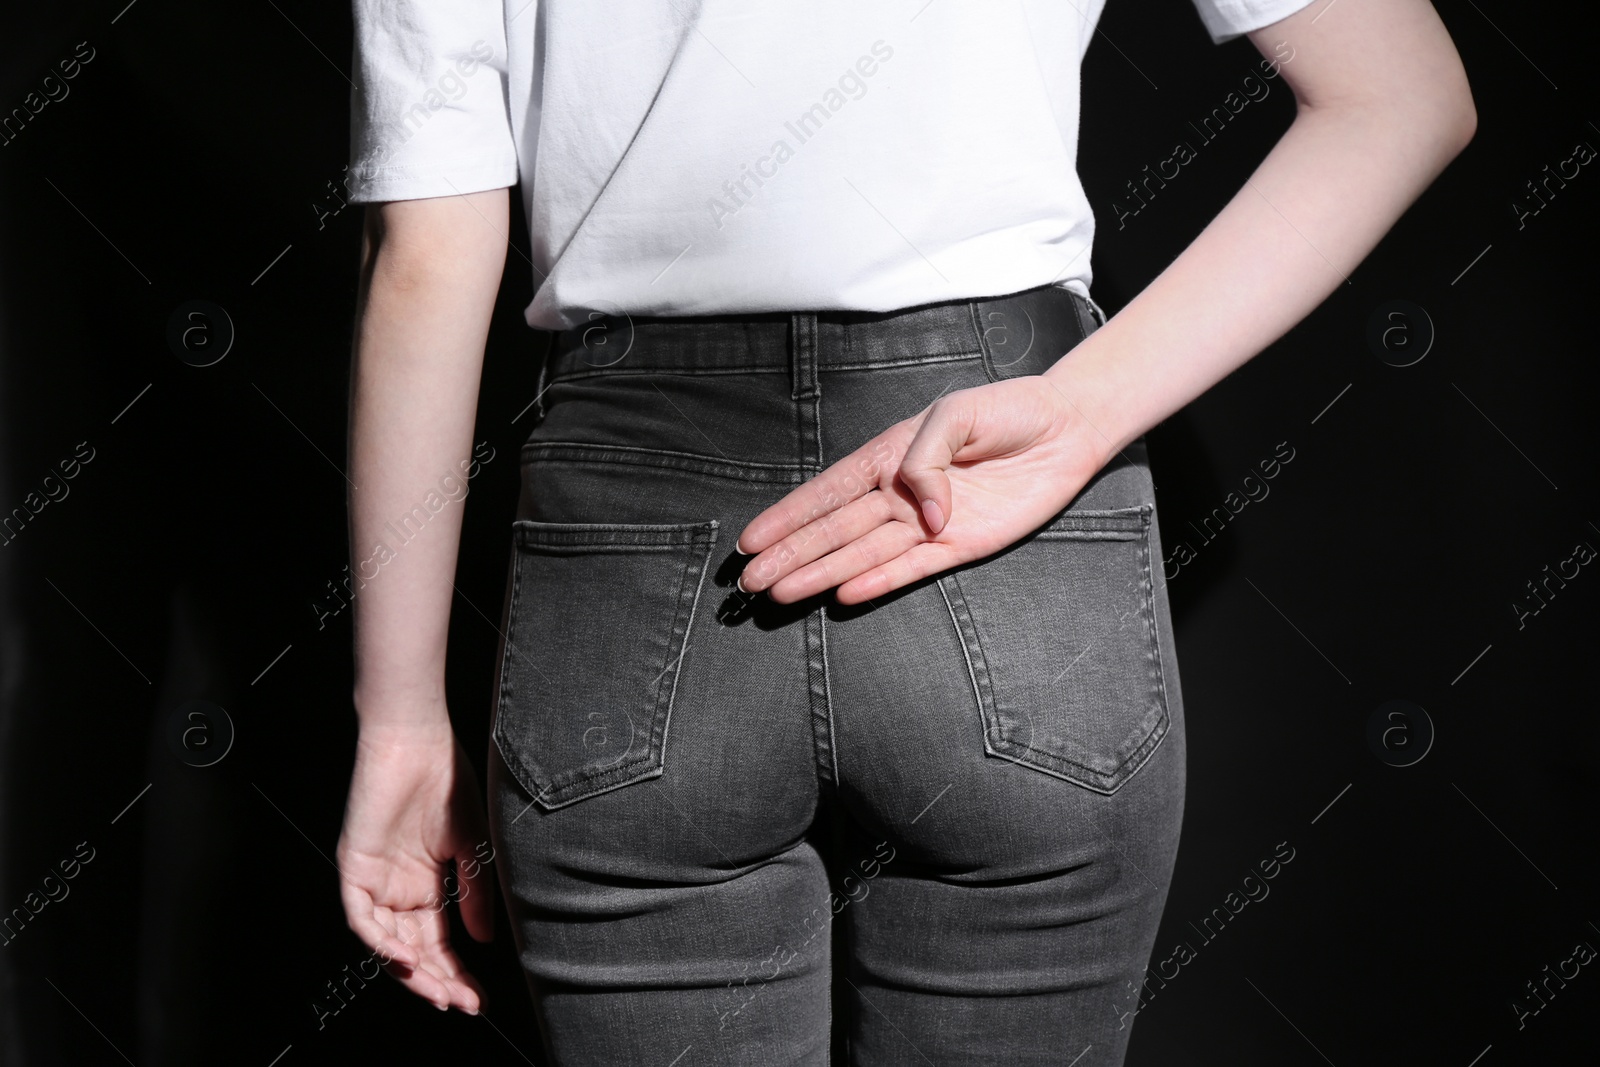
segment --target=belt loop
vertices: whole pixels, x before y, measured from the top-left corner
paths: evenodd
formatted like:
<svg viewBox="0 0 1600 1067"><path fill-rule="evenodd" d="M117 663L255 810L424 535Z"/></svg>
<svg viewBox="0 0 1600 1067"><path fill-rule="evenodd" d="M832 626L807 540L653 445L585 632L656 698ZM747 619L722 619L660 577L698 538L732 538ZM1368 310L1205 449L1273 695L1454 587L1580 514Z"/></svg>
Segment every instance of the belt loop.
<svg viewBox="0 0 1600 1067"><path fill-rule="evenodd" d="M790 315L789 349L792 386L791 398L795 400L813 399L820 395L818 378L817 325L817 314L813 312L797 312Z"/></svg>
<svg viewBox="0 0 1600 1067"><path fill-rule="evenodd" d="M559 334L555 332L539 331L545 334L546 345L538 360L538 370L536 382L536 392L532 403L535 415L535 426L545 418L546 410L543 397L547 389L550 366L556 351Z"/></svg>
<svg viewBox="0 0 1600 1067"><path fill-rule="evenodd" d="M1066 290L1070 297L1081 336L1080 340L1086 340L1102 323L1098 310L1091 299L1072 290Z"/></svg>
<svg viewBox="0 0 1600 1067"><path fill-rule="evenodd" d="M1107 321L1107 317L1101 307L1093 300L1092 296L1086 298L1088 303L1101 326L1105 325Z"/></svg>
<svg viewBox="0 0 1600 1067"><path fill-rule="evenodd" d="M997 381L1002 377L996 369L991 345L990 334L991 330L999 330L1004 341L1004 315L993 310L994 301L989 298L979 298L966 303L986 377L992 382ZM990 321L991 314L1000 319L998 323Z"/></svg>

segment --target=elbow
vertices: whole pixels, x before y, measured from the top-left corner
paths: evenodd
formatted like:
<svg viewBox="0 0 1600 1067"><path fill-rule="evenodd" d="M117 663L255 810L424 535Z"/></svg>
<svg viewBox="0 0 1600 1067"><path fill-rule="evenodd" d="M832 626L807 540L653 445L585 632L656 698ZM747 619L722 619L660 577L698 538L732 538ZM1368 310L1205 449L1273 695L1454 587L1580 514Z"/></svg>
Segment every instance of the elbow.
<svg viewBox="0 0 1600 1067"><path fill-rule="evenodd" d="M1411 142L1414 162L1435 177L1452 163L1471 143L1477 128L1477 113L1469 94L1463 93L1427 102L1405 112L1400 119L1401 127L1391 132L1403 142Z"/></svg>
<svg viewBox="0 0 1600 1067"><path fill-rule="evenodd" d="M1458 152L1464 149L1472 141L1477 129L1477 112L1470 98L1465 103L1462 114L1460 127Z"/></svg>
<svg viewBox="0 0 1600 1067"><path fill-rule="evenodd" d="M1457 57L1451 65L1450 72L1435 79L1432 91L1418 94L1423 102L1421 119L1432 132L1432 139L1446 164L1455 158L1470 144L1477 130L1477 113L1469 81Z"/></svg>
<svg viewBox="0 0 1600 1067"><path fill-rule="evenodd" d="M1464 85L1447 92L1412 97L1409 103L1395 109L1387 123L1390 135L1411 145L1417 163L1437 174L1459 156L1471 142L1477 130L1477 112L1470 93Z"/></svg>
<svg viewBox="0 0 1600 1067"><path fill-rule="evenodd" d="M1447 92L1422 93L1401 91L1381 95L1314 101L1299 99L1297 117L1317 122L1354 123L1382 142L1406 146L1408 156L1418 160L1420 165L1441 169L1462 153L1475 137L1478 121L1477 112L1470 92L1464 86Z"/></svg>
<svg viewBox="0 0 1600 1067"><path fill-rule="evenodd" d="M1439 137L1450 160L1460 154L1471 142L1477 130L1478 116L1470 91L1464 88L1442 108L1443 115L1438 121Z"/></svg>

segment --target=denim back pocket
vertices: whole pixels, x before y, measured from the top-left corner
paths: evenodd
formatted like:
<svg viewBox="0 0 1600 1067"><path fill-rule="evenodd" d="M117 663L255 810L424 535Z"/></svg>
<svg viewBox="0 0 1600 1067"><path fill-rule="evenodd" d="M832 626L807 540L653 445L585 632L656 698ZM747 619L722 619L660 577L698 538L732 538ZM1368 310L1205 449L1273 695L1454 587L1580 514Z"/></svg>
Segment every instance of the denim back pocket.
<svg viewBox="0 0 1600 1067"><path fill-rule="evenodd" d="M1165 735L1169 721L1153 595L1149 537L1152 507L1148 504L1118 509L1068 511L1010 549L939 580L965 652L983 722L986 754L1011 760L1103 794L1113 794L1145 763Z"/></svg>
<svg viewBox="0 0 1600 1067"><path fill-rule="evenodd" d="M518 521L514 523L515 556L493 736L507 767L539 805L552 810L607 791L662 774L670 716L689 634L717 532L717 522L668 525L612 525Z"/></svg>

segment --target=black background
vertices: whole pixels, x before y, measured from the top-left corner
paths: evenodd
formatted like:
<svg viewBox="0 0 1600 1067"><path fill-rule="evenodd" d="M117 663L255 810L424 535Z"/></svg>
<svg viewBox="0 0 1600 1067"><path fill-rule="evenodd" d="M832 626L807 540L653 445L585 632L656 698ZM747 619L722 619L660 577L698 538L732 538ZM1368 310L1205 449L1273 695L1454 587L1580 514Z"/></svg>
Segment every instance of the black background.
<svg viewBox="0 0 1600 1067"><path fill-rule="evenodd" d="M332 862L353 747L348 610L319 623L313 606L345 566L344 431L360 208L317 217L346 161L350 27L345 6L281 0L222 5L186 0L78 4L9 6L0 29L0 108L8 113L84 40L95 57L0 153L0 509L9 514L86 441L94 459L0 551L0 910L10 913L85 841L95 858L0 951L0 1062L11 1064L324 1063L457 1055L476 1062L537 1062L535 1025L508 937L463 951L491 992L485 1018L437 1013L382 978L318 1027L312 1000L368 954L343 925ZM1190 733L1190 789L1179 864L1153 966L1186 940L1195 954L1138 1012L1130 1065L1593 1062L1600 973L1590 964L1519 1027L1512 1001L1583 942L1600 947L1594 795L1597 768L1592 563L1517 625L1527 583L1600 538L1595 497L1593 239L1600 180L1588 165L1520 228L1512 203L1581 141L1598 147L1590 39L1553 5L1449 0L1439 6L1472 79L1481 123L1475 141L1340 289L1288 336L1150 435L1168 552L1188 540L1194 559L1168 567ZM1203 147L1187 127L1242 84L1259 59L1247 40L1213 48L1185 0L1111 0L1085 64L1081 172L1098 217L1095 297L1112 313L1174 257L1233 192L1293 117L1282 81ZM477 436L497 449L469 497L450 653L450 695L466 750L481 760L519 445L534 389L533 337L519 317L533 286L519 217L488 354ZM227 358L202 369L180 362L165 339L173 310L195 298L222 305L237 331ZM176 759L165 733L193 697L223 705L238 733L225 759L202 769ZM1425 707L1436 734L1420 763L1390 767L1367 741L1374 709L1395 698ZM1194 929L1282 841L1295 859L1212 941ZM1113 202L1181 138L1199 156L1119 229ZM1211 540L1193 529L1284 442L1295 458ZM1418 363L1430 327L1413 312L1383 352L1367 343L1369 322L1396 298L1421 306L1436 336Z"/></svg>

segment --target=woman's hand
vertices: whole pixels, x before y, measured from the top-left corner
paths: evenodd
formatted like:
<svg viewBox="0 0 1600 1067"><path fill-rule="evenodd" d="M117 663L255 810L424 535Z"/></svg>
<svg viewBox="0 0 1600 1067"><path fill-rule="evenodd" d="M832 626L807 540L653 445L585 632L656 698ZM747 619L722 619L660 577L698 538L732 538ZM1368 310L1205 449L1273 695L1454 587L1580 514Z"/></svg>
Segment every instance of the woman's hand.
<svg viewBox="0 0 1600 1067"><path fill-rule="evenodd" d="M950 393L915 416L889 428L757 516L740 534L739 551L756 556L745 565L739 586L748 592L767 591L774 600L787 604L836 586L839 603L856 604L1004 548L1042 526L1070 502L1111 456L1110 441L1089 424L1053 381L1043 376L1025 376Z"/></svg>
<svg viewBox="0 0 1600 1067"><path fill-rule="evenodd" d="M492 886L484 856L474 851L487 846L486 823L475 774L444 718L438 725L363 726L336 859L341 875L341 895L349 926L403 984L444 1011L452 1005L476 1015L484 997L480 984L464 969L450 944L445 902L456 899L467 931L479 942L492 938ZM447 877L446 864L455 860L455 874Z"/></svg>

